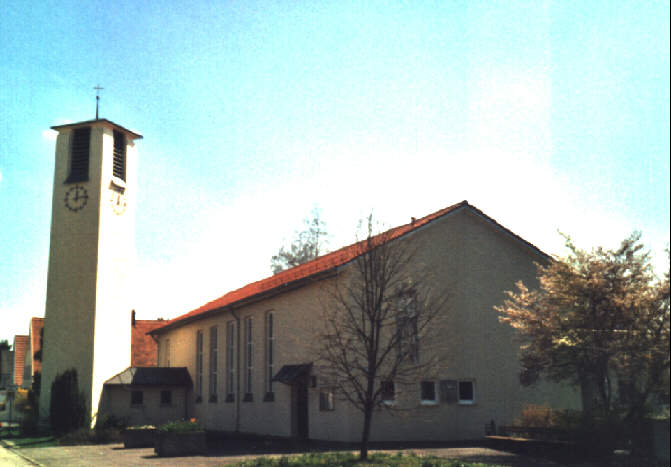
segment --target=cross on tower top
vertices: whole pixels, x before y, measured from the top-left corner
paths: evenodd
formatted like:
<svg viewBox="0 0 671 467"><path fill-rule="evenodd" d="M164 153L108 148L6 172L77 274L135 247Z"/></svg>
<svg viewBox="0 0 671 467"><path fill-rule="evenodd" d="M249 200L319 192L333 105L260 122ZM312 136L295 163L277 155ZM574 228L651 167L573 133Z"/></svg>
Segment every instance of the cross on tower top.
<svg viewBox="0 0 671 467"><path fill-rule="evenodd" d="M100 119L99 118L99 91L105 89L103 88L98 85L93 88L95 91L96 89L96 120Z"/></svg>

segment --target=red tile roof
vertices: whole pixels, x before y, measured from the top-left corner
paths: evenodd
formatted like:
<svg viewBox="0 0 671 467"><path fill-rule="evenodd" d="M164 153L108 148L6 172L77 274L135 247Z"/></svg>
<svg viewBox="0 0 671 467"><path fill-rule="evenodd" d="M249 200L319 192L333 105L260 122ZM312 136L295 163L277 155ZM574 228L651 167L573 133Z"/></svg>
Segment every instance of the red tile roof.
<svg viewBox="0 0 671 467"><path fill-rule="evenodd" d="M15 335L13 348L14 352L14 383L18 386L22 385L23 381L25 359L29 338L27 335Z"/></svg>
<svg viewBox="0 0 671 467"><path fill-rule="evenodd" d="M44 318L33 317L31 320L30 338L31 340L31 351L33 355L41 349L41 334L44 324ZM41 372L41 361L33 359L33 367L32 369L33 375L37 372Z"/></svg>
<svg viewBox="0 0 671 467"><path fill-rule="evenodd" d="M163 331L180 326L196 319L203 317L208 313L233 304L239 304L248 300L259 298L309 278L316 278L321 274L330 271L351 261L364 252L364 242L358 242L297 266L230 292L196 309L164 323L164 325L153 330L152 334L158 334ZM409 223L393 228L374 237L373 241L390 241L417 229L443 216L456 211L461 208L467 207L507 233L520 240L543 256L548 256L536 247L499 224L494 220L464 200L419 219L414 219Z"/></svg>
<svg viewBox="0 0 671 467"><path fill-rule="evenodd" d="M153 338L146 333L166 323L164 320L135 320L131 327L131 367L142 367L157 366L157 345Z"/></svg>

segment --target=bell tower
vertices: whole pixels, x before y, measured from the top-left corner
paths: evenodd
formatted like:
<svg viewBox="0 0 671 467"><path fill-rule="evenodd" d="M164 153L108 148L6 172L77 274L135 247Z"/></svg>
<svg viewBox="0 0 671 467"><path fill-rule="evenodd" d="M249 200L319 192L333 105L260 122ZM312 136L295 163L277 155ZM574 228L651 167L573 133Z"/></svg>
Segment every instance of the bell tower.
<svg viewBox="0 0 671 467"><path fill-rule="evenodd" d="M88 121L51 127L58 133L56 144L49 260L42 360L40 419L48 420L51 386L56 375L72 368L77 370L79 389L85 394L92 416L97 412L104 381L131 365L130 331L128 317L133 306L131 294L135 260L134 222L137 193L137 154L135 142L143 136L106 119Z"/></svg>

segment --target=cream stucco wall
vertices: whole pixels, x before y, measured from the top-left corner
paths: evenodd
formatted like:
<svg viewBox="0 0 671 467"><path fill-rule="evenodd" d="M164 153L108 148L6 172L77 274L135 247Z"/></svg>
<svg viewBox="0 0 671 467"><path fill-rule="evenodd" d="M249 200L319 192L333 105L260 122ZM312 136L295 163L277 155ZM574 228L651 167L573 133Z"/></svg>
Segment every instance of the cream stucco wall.
<svg viewBox="0 0 671 467"><path fill-rule="evenodd" d="M45 420L49 412L50 387L56 375L70 368L77 368L80 389L85 393L92 415L96 413L103 382L130 365L130 334L128 330L132 301L129 295L135 251L134 244L134 219L137 189L136 180L137 153L131 136L127 137L126 176L124 195L127 200L126 211L120 215L114 212L112 204L112 176L113 126L105 121L87 122L91 129L89 164L89 181L74 183L65 183L69 173L72 127L61 128L57 139L52 208L52 215L44 335L42 387L40 404L41 418ZM75 185L83 186L88 191L88 202L84 208L76 212L67 209L64 203L66 191Z"/></svg>
<svg viewBox="0 0 671 467"><path fill-rule="evenodd" d="M502 302L505 290L510 290L518 279L532 285L536 283L534 261L542 261L544 257L467 206L410 233L406 238L418 249L411 266L425 277L429 288L449 295L447 306L433 324L434 334L420 344L420 352L440 357L430 372L418 378L417 384L397 388L396 411L378 410L374 417L371 436L375 440L444 440L481 438L486 424L493 419L497 425L511 423L526 403L548 404L553 407L570 408L579 407L575 389L552 384L542 384L537 387L523 388L518 381L519 365L513 331L499 322L493 306ZM247 316L253 317L254 366L253 402L240 402L237 392L235 402L224 402L226 348L225 331L227 322L236 318L229 310L168 331L160 336L161 343L170 338L171 366L186 366L195 382L197 330L203 331L203 402L195 403L195 396L189 397L189 413L197 418L209 429L291 436L291 391L288 385L274 383L275 401L264 403L265 343L264 316L269 310L275 314L275 374L283 365L309 363L314 361L325 289L333 279L325 279L237 309L235 313L243 323ZM319 387L309 389L309 438L354 441L361 437L361 415L345 402L337 400L335 411L319 411ZM419 379L435 381L438 390L440 380L468 380L474 382L475 403L470 405L439 403L433 406L420 405ZM208 402L209 328L217 325L219 346L218 369L218 402ZM240 368L244 374L244 359L240 359ZM347 266L340 274L347 274Z"/></svg>
<svg viewBox="0 0 671 467"><path fill-rule="evenodd" d="M134 386L109 385L105 387L100 406L100 413L110 414L116 417L123 418L130 425L158 425L177 420L182 420L187 416L185 408L187 389L180 387ZM131 391L143 391L143 403L139 405L131 405ZM161 404L161 390L168 390L172 392L172 401L170 405Z"/></svg>

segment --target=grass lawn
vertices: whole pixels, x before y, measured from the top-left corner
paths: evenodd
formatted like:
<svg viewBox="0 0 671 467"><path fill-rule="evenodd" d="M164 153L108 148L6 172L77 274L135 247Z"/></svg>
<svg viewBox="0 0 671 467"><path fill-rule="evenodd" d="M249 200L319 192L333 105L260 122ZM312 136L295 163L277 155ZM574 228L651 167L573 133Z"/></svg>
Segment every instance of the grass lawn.
<svg viewBox="0 0 671 467"><path fill-rule="evenodd" d="M236 465L244 467L272 467L289 466L293 467L304 466L340 466L344 467L359 466L416 466L427 467L434 466L457 467L496 467L489 464L473 463L459 461L430 456L418 456L414 454L388 454L380 453L370 454L367 462L360 462L357 454L349 453L324 453L277 457L278 458L263 457Z"/></svg>

